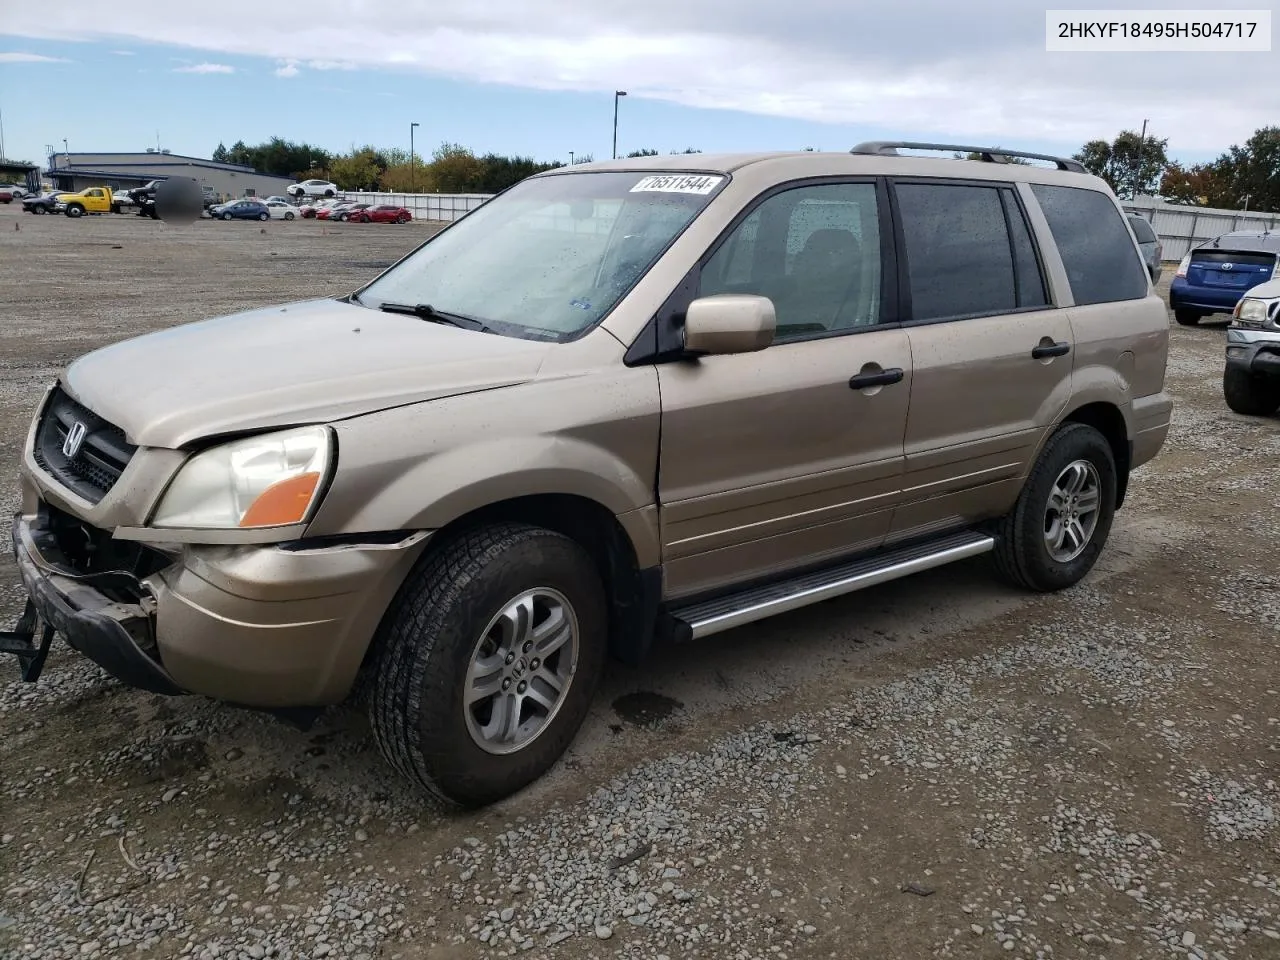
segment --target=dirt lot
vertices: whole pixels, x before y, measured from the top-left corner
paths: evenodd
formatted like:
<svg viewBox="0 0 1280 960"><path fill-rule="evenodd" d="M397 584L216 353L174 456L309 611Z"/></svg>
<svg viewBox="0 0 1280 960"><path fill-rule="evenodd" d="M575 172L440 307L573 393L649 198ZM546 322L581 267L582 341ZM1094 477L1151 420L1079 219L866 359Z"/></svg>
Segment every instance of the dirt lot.
<svg viewBox="0 0 1280 960"><path fill-rule="evenodd" d="M1136 475L1104 561L1082 586L1053 597L1027 597L996 584L981 561L934 572L713 638L639 669L611 667L586 730L552 776L482 814L443 814L386 773L359 714L334 709L309 731L193 698L167 699L125 689L59 646L40 684L0 683L0 957L276 957L450 958L502 955L645 958L1280 957L1280 834L1277 830L1280 640L1279 507L1273 493L1280 421L1234 417L1220 399L1222 325L1174 331L1169 383L1177 401L1174 432L1162 456ZM426 236L423 226L202 223L179 227L132 218L37 218L0 208L0 490L15 490L15 465L37 392L75 355L120 338L237 309L347 290ZM0 566L0 617L15 618L21 598L5 535Z"/></svg>

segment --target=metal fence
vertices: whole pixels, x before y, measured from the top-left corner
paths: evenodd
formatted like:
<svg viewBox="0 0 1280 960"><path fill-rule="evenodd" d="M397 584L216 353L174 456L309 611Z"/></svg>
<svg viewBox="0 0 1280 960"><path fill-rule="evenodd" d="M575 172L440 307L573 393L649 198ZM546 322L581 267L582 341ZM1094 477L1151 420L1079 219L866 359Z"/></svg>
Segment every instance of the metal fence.
<svg viewBox="0 0 1280 960"><path fill-rule="evenodd" d="M477 208L492 196L487 194L421 194L347 191L342 196L354 202L403 206L409 210L415 219L450 222Z"/></svg>
<svg viewBox="0 0 1280 960"><path fill-rule="evenodd" d="M1244 230L1280 230L1280 214L1193 207L1170 204L1155 200L1139 199L1121 204L1129 212L1139 214L1149 221L1163 245L1163 260L1178 261L1193 247L1228 232Z"/></svg>

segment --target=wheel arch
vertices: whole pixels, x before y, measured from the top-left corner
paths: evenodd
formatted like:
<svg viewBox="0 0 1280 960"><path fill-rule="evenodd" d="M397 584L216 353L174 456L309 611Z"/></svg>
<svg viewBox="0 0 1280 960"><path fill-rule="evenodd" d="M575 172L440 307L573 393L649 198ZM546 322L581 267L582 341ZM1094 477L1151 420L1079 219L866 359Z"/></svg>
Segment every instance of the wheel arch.
<svg viewBox="0 0 1280 960"><path fill-rule="evenodd" d="M598 501L579 494L559 493L538 493L494 501L465 512L434 531L418 564L425 562L459 538L484 527L505 523L521 523L558 532L581 546L591 558L603 580L609 619L609 654L626 663L638 663L648 654L661 595L661 567L641 567L632 533L608 507ZM374 654L372 643L366 661Z"/></svg>
<svg viewBox="0 0 1280 960"><path fill-rule="evenodd" d="M1115 404L1105 401L1093 401L1073 409L1064 416L1060 424L1077 423L1088 425L1099 431L1107 441L1115 460L1117 477L1116 508L1122 506L1127 492L1132 454L1128 425L1123 413Z"/></svg>

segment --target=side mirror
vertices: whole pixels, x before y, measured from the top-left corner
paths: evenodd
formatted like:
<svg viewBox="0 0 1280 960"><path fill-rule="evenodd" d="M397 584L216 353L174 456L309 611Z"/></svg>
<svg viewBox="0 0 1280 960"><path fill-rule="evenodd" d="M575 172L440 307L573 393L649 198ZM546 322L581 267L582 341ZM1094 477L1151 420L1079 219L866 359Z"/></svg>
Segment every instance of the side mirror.
<svg viewBox="0 0 1280 960"><path fill-rule="evenodd" d="M733 354L759 351L769 346L775 337L776 317L774 305L769 298L754 295L724 294L699 298L688 306L684 327L684 348L693 354Z"/></svg>

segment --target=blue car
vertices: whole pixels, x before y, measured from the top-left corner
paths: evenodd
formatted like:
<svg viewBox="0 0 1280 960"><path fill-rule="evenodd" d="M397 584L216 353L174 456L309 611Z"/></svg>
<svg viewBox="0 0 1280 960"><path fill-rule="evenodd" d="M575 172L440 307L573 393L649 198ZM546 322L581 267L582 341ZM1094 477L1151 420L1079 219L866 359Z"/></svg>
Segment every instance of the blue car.
<svg viewBox="0 0 1280 960"><path fill-rule="evenodd" d="M256 199L241 199L209 208L211 216L222 220L247 219L265 221L270 219L269 209L265 203Z"/></svg>
<svg viewBox="0 0 1280 960"><path fill-rule="evenodd" d="M1244 293L1251 288L1280 276L1280 233L1254 230L1227 233L1196 247L1181 260L1170 286L1169 301L1178 323L1185 326L1195 326L1202 317L1218 313L1230 314Z"/></svg>

